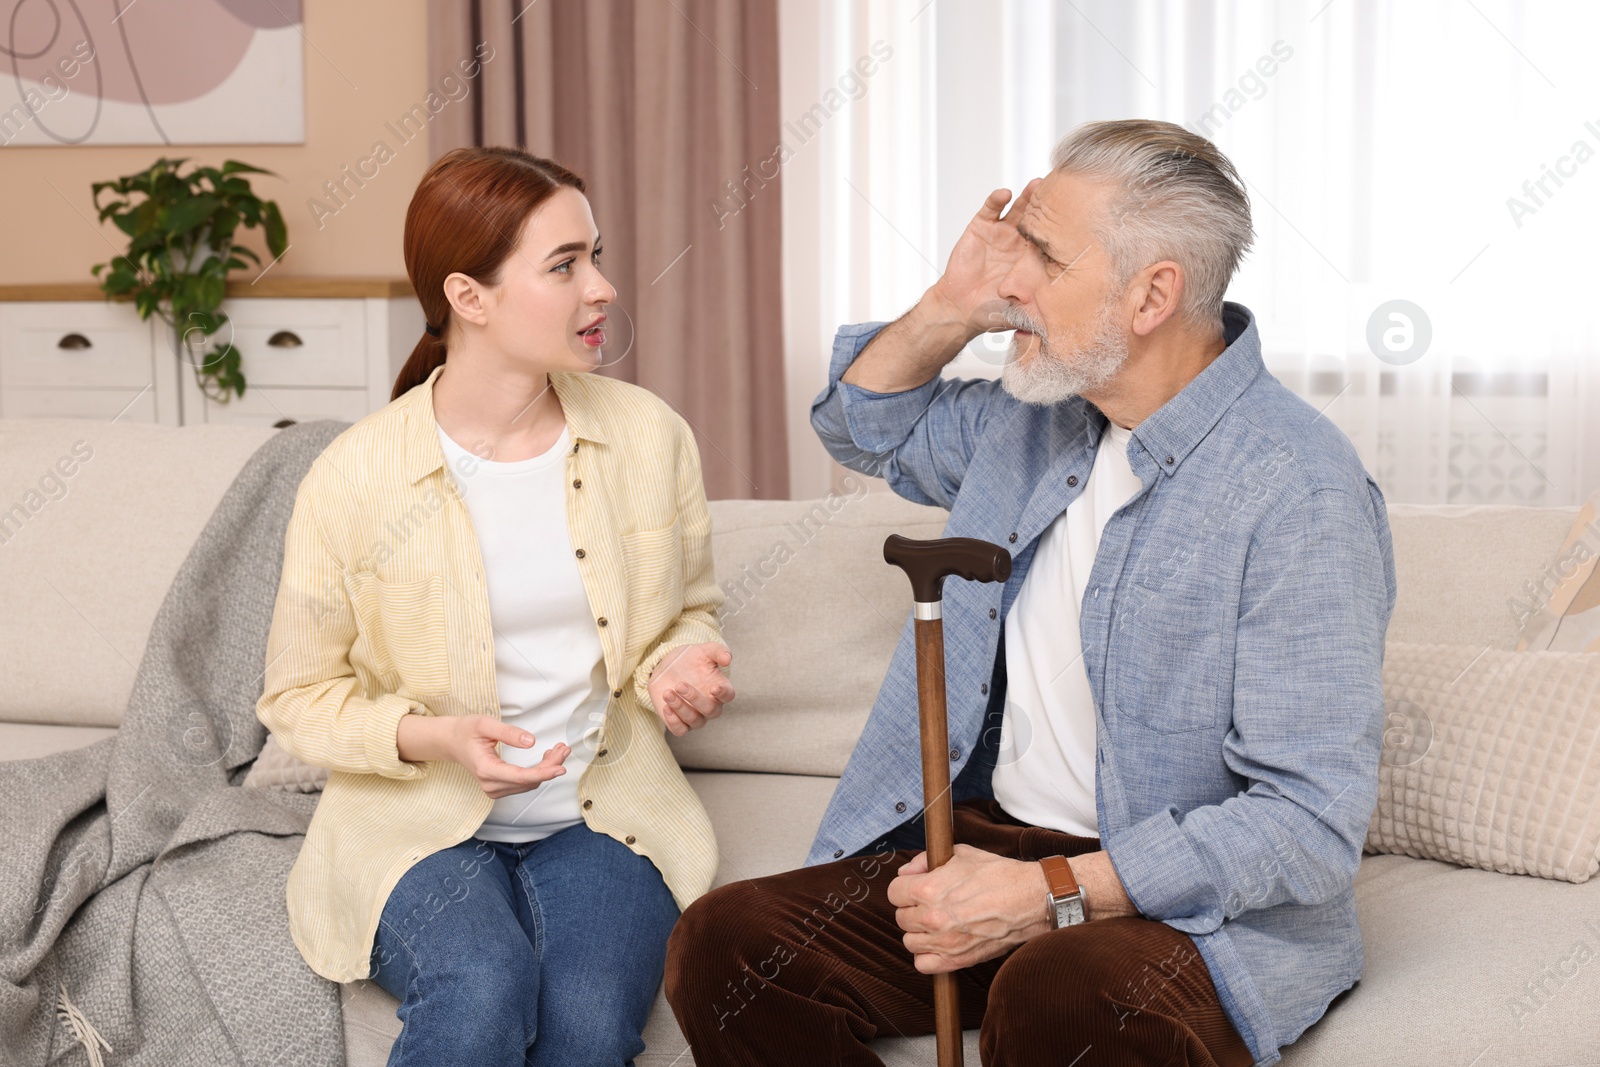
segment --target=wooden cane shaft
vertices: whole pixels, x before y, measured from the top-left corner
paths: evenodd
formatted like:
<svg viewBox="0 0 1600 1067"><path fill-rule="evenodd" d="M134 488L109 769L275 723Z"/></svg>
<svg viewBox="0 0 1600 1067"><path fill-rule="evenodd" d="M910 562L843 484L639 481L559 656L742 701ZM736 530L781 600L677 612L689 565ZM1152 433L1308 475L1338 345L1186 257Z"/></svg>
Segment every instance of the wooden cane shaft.
<svg viewBox="0 0 1600 1067"><path fill-rule="evenodd" d="M929 870L936 868L949 860L953 852L953 818L950 792L949 747L946 701L942 620L916 620L914 624L916 645L920 735L924 794L924 822ZM933 975L937 1057L938 1067L962 1067L963 1055L958 985L954 973Z"/></svg>
<svg viewBox="0 0 1600 1067"><path fill-rule="evenodd" d="M953 821L950 791L949 748L944 669L944 651L941 620L916 620L915 625L920 733L923 778L925 830L929 870L934 869L948 860L953 852Z"/></svg>

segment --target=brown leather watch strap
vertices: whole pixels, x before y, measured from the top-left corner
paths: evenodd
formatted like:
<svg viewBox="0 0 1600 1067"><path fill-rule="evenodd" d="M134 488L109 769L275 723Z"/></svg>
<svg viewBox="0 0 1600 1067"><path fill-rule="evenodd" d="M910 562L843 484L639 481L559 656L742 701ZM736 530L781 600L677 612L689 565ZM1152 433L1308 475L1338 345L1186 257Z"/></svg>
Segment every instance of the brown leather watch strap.
<svg viewBox="0 0 1600 1067"><path fill-rule="evenodd" d="M1039 861L1045 873L1051 895L1055 897L1067 896L1079 891L1079 885L1066 858L1058 855L1043 858Z"/></svg>

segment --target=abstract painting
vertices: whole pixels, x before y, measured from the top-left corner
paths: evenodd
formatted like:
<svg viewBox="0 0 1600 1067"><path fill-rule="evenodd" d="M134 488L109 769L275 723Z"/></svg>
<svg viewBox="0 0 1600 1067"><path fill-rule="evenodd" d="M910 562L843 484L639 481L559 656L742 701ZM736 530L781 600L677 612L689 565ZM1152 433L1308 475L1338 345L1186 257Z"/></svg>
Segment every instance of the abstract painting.
<svg viewBox="0 0 1600 1067"><path fill-rule="evenodd" d="M0 0L0 145L114 145L303 143L305 130L303 77L304 55L300 0Z"/></svg>

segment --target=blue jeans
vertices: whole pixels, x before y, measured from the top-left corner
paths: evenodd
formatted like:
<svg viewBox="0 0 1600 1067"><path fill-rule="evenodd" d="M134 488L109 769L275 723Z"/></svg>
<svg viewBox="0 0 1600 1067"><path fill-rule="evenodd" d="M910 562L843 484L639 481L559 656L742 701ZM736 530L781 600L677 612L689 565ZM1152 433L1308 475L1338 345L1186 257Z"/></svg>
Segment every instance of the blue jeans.
<svg viewBox="0 0 1600 1067"><path fill-rule="evenodd" d="M473 838L423 858L404 874L386 901L372 951L372 979L402 1002L396 1013L404 1025L388 1059L388 1067L467 1065L485 1067L520 1064L573 1066L630 1064L645 1046L641 1035L663 975L666 941L680 913L655 864L582 822L534 843L508 844Z"/></svg>

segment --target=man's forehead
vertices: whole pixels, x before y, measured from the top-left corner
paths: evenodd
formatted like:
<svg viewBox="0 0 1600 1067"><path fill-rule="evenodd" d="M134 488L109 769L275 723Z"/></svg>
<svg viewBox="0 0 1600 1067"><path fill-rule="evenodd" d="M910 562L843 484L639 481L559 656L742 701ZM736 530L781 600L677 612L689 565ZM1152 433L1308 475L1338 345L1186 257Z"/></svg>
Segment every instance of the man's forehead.
<svg viewBox="0 0 1600 1067"><path fill-rule="evenodd" d="M1077 254L1077 250L1093 240L1091 221L1102 208L1109 189L1106 184L1061 171L1053 171L1040 182L1018 222L1019 234L1062 263Z"/></svg>

